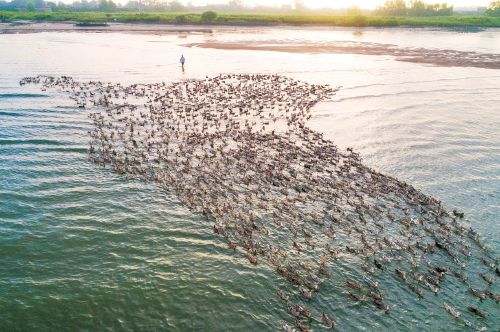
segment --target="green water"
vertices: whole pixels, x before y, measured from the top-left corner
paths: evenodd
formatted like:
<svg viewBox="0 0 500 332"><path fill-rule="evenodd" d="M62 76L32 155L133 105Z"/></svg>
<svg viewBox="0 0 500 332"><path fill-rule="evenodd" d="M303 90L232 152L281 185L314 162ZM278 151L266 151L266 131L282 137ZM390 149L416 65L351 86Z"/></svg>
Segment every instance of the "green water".
<svg viewBox="0 0 500 332"><path fill-rule="evenodd" d="M171 81L188 77L201 77L227 71L242 72L279 72L304 80L344 86L337 99L318 105L310 124L344 147L355 146L369 165L409 182L442 200L448 208L461 208L498 257L500 229L500 110L500 75L499 71L468 68L434 68L375 57L332 56L286 55L269 52L233 52L206 50L184 50L175 37L140 36L116 34L43 34L0 37L0 101L0 331L74 331L78 330L193 331L252 331L275 330L282 321L292 321L285 307L275 294L277 287L286 283L267 265L253 266L240 254L227 249L226 243L215 235L205 219L192 214L169 194L151 184L125 178L90 163L87 158L89 122L86 111L76 108L63 94L18 86L17 81L23 76L41 73L73 75L81 79L97 79L127 82L142 81ZM340 330L349 331L465 330L464 324L451 318L442 308L443 299L459 308L473 304L490 313L489 319L467 317L475 323L496 331L500 325L497 304L490 300L480 303L463 292L463 288L452 282L446 284L440 297L418 300L395 280L387 280L385 286L395 290L388 302L394 310L388 315L349 301L338 281L354 273L355 268L343 261L322 290L322 296L314 299L331 309ZM180 52L187 52L188 71L183 75L175 63ZM382 29L376 38L386 38ZM275 31L268 38L279 38ZM424 38L435 33L422 32ZM476 44L472 40L465 48Z"/></svg>

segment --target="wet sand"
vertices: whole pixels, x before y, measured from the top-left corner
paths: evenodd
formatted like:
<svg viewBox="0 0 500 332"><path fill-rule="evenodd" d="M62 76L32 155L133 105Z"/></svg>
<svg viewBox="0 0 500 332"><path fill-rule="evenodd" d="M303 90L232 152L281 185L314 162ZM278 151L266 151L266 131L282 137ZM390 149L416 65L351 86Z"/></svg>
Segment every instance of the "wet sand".
<svg viewBox="0 0 500 332"><path fill-rule="evenodd" d="M322 53L355 54L371 55L394 56L399 61L429 64L438 66L453 67L471 67L491 69L500 69L500 54L459 51L446 49L408 48L400 47L390 44L343 41L323 43L319 43L303 41L298 42L277 41L255 41L233 42L207 42L186 44L186 46L227 50L245 50L268 51L295 53Z"/></svg>

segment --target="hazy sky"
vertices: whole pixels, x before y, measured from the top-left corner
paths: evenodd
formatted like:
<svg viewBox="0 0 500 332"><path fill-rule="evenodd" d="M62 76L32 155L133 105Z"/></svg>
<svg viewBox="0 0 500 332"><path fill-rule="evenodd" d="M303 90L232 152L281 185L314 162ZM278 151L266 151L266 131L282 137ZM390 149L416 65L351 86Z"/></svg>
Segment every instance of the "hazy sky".
<svg viewBox="0 0 500 332"><path fill-rule="evenodd" d="M384 0L303 0L306 6L314 8L332 7L341 8L349 7L355 5L368 9L372 9L386 1ZM486 6L492 0L427 0L428 3L437 3L446 2L451 5L458 6ZM244 0L245 4L251 5L256 4L275 5L292 4L294 0ZM181 0L181 2L186 3L190 2L195 5L201 5L209 3L226 3L230 0Z"/></svg>

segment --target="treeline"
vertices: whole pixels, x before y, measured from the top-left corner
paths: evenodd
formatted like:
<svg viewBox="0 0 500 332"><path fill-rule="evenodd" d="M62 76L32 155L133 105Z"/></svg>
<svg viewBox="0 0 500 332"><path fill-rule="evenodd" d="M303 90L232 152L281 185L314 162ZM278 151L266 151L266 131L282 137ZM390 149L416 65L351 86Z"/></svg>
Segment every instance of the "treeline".
<svg viewBox="0 0 500 332"><path fill-rule="evenodd" d="M485 13L489 16L500 17L500 0L495 1L491 2L488 8Z"/></svg>
<svg viewBox="0 0 500 332"><path fill-rule="evenodd" d="M36 9L43 8L50 8L53 12L72 11L78 12L97 11L132 11L155 12L171 12L178 13L182 12L197 13L212 11L227 13L310 13L336 15L345 15L346 9L328 9L316 10L310 9L302 5L300 1L290 5L274 6L261 5L248 7L243 0L232 0L227 3L196 6L190 3L186 4L178 0L130 0L124 4L120 4L112 0L77 0L69 4L61 2L38 0L14 0L10 1L0 0L0 10L8 11L15 10L22 11L32 4Z"/></svg>
<svg viewBox="0 0 500 332"><path fill-rule="evenodd" d="M8 11L13 10L20 10L24 9L29 10L34 10L37 8L42 8L47 7L47 3L43 0L16 0L8 1L10 2L0 0L0 10L4 10Z"/></svg>
<svg viewBox="0 0 500 332"><path fill-rule="evenodd" d="M403 0L387 0L384 4L376 9L375 14L386 16L413 16L417 17L422 16L449 16L453 15L453 6L450 6L446 3L437 3L431 4L427 3L422 0L413 0L409 1Z"/></svg>

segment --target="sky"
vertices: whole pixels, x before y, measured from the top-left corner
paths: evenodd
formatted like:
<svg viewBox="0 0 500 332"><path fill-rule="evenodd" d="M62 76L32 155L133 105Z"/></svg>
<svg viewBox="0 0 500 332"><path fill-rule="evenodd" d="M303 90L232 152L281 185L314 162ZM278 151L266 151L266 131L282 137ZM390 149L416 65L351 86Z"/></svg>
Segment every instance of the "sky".
<svg viewBox="0 0 500 332"><path fill-rule="evenodd" d="M384 0L302 0L307 7L314 8L322 8L326 7L339 8L346 8L355 5L367 9L373 9L386 1ZM487 6L491 0L425 0L429 3L438 3L445 2L456 7L469 6ZM291 4L295 2L292 0L244 0L245 4L250 5L260 4L269 5L276 5ZM194 5L203 5L209 3L226 3L230 0L181 0L181 2L186 3L190 2Z"/></svg>

